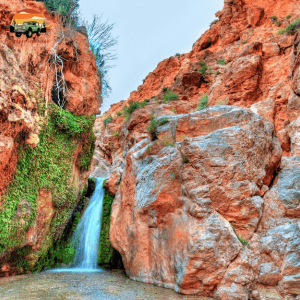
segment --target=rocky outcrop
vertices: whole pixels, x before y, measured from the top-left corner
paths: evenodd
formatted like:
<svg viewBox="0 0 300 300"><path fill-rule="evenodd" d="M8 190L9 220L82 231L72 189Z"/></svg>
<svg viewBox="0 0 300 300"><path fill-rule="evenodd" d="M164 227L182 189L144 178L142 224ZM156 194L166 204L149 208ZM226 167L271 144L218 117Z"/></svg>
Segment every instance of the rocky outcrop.
<svg viewBox="0 0 300 300"><path fill-rule="evenodd" d="M156 69L146 77L144 83L131 93L128 99L112 105L109 111L96 120L95 128L98 132L95 159L109 167L107 188L115 197L112 209L110 239L113 246L122 256L126 272L130 278L174 289L179 293L209 296L222 300L275 299L299 299L300 230L299 197L300 182L299 121L300 116L299 95L299 30L295 35L277 34L278 30L286 27L300 15L300 4L295 0L279 1L226 0L222 11L215 13L219 20L196 41L191 52L169 58L159 63ZM171 91L178 95L171 100L165 96ZM270 18L275 15L282 23L277 23ZM130 101L143 102L141 108Z"/></svg>
<svg viewBox="0 0 300 300"><path fill-rule="evenodd" d="M0 276L6 276L31 270L34 265L47 251L52 242L60 237L68 218L79 200L89 174L88 170L94 147L94 136L92 129L95 117L101 104L101 89L95 58L90 49L88 40L84 34L59 25L58 17L48 12L43 3L29 0L8 2L0 0L0 123ZM10 24L14 14L23 9L35 9L45 16L47 24L51 25L51 32L28 38L24 35L16 37L14 33L6 33L5 26ZM56 54L64 61L63 72L68 93L59 95L67 102L61 111L56 104L55 71L53 63ZM58 71L63 67L57 65Z"/></svg>

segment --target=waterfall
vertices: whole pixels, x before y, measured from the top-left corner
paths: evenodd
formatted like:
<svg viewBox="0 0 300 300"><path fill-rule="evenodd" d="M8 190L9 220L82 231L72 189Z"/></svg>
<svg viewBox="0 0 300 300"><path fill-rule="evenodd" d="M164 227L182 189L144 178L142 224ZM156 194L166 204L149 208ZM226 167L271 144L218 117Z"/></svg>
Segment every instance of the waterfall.
<svg viewBox="0 0 300 300"><path fill-rule="evenodd" d="M103 204L104 192L103 183L104 179L100 178L96 178L96 187L89 204L80 221L74 233L72 240L72 246L75 250L73 265L74 268L85 269L97 269L97 261L99 244L100 234L101 220Z"/></svg>
<svg viewBox="0 0 300 300"><path fill-rule="evenodd" d="M71 245L75 250L72 267L63 269L54 269L49 271L60 272L98 272L102 270L97 267L97 263L98 253L100 238L101 220L103 204L104 194L103 181L106 179L102 178L96 178L96 187L89 204L76 228L74 233L72 239Z"/></svg>

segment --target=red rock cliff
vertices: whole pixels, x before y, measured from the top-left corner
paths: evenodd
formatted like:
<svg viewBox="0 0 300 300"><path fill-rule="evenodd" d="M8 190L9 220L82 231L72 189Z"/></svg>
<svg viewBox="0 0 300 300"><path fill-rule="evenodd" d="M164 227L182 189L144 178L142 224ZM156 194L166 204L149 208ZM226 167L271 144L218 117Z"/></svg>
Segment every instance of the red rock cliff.
<svg viewBox="0 0 300 300"><path fill-rule="evenodd" d="M223 10L215 13L219 20L196 41L191 52L166 59L158 64L156 69L148 74L143 84L130 94L129 99L112 105L108 112L96 121L97 148L94 159L94 175L110 176L106 186L115 197L112 210L110 238L112 245L121 253L126 271L130 278L174 289L179 293L211 296L217 299L295 299L300 293L300 145L300 106L299 63L300 31L279 35L278 31L285 28L300 16L300 2L293 0L260 1L225 0ZM126 121L119 112L131 101L141 102L148 98L147 105L133 111ZM180 96L174 101L163 101L166 87ZM208 108L199 111L197 104L206 92L208 96ZM105 126L102 121L111 115L114 119Z"/></svg>

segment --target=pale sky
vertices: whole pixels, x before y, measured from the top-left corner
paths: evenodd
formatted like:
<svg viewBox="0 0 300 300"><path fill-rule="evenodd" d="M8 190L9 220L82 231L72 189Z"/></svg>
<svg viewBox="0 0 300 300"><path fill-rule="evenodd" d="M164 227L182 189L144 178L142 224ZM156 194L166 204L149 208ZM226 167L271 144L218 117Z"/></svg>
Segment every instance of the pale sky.
<svg viewBox="0 0 300 300"><path fill-rule="evenodd" d="M159 62L166 58L173 56L177 53L185 53L191 51L193 43L208 29L211 22L216 19L215 13L223 8L224 0L188 0L184 1L172 0L152 0L148 1L128 0L81 0L79 2L82 15L86 20L91 21L94 14L101 15L103 23L108 19L108 24L115 23L112 33L113 37L119 37L118 42L115 48L118 59L112 63L116 66L109 70L110 84L112 88L112 92L109 98L105 99L101 109L101 114L108 110L111 104L127 99L132 91L136 90L148 73L154 70Z"/></svg>

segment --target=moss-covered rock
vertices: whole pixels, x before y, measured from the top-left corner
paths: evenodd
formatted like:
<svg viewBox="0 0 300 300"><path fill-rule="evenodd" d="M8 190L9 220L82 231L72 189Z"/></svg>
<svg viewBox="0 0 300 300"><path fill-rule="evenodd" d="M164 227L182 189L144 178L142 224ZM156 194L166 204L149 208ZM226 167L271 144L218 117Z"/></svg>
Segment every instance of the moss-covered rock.
<svg viewBox="0 0 300 300"><path fill-rule="evenodd" d="M18 152L19 157L16 171L13 180L1 198L0 213L0 266L10 263L10 274L21 273L32 270L37 262L41 263L41 258L47 256L52 250L52 257L58 257L61 261L71 256L72 251L66 243L56 244L63 232L66 224L80 198L80 191L82 183L80 178L87 177L86 172L91 162L95 139L92 129L95 117L76 116L69 112L62 110L54 104L49 104L47 116L39 119L41 128L38 145L34 148L22 143L22 136ZM43 204L37 205L41 190L48 193L50 199L48 205L52 206L54 212L47 226L41 225L40 219L45 211ZM38 237L29 237L30 233L36 236L38 231L44 230L48 227L48 231ZM46 108L42 106L40 112L42 116Z"/></svg>

